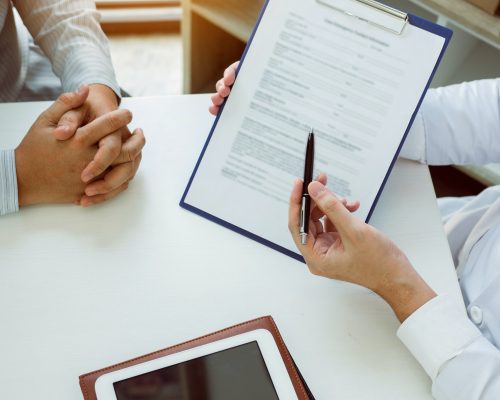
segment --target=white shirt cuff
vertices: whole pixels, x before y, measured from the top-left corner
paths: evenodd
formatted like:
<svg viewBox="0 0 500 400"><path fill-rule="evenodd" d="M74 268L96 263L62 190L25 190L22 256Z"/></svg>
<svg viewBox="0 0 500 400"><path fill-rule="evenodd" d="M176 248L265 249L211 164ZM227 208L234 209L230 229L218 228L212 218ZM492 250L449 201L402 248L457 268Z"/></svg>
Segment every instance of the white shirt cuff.
<svg viewBox="0 0 500 400"><path fill-rule="evenodd" d="M468 345L481 336L480 332L468 318L465 310L457 304L447 295L440 295L427 303L410 316L401 326L397 334L400 339L422 366L430 377L434 381L445 363L460 354Z"/></svg>
<svg viewBox="0 0 500 400"><path fill-rule="evenodd" d="M14 150L0 150L0 216L19 211L18 198L18 192L15 159L15 154Z"/></svg>
<svg viewBox="0 0 500 400"><path fill-rule="evenodd" d="M400 154L400 157L426 164L427 160L426 153L426 136L423 116L421 110L417 115L411 128Z"/></svg>

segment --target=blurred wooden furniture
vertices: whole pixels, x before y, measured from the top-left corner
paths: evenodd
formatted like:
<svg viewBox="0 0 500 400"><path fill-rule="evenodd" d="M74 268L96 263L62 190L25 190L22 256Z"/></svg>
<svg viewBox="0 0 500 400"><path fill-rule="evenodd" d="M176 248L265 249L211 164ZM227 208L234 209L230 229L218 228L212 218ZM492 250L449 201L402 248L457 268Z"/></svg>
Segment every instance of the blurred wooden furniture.
<svg viewBox="0 0 500 400"><path fill-rule="evenodd" d="M254 26L259 12L265 0L182 0L183 11L182 30L184 53L184 93L201 93L213 91L216 80L220 77L224 69L233 62L239 60Z"/></svg>
<svg viewBox="0 0 500 400"><path fill-rule="evenodd" d="M180 4L180 0L97 0L96 5L101 15L101 26L106 34L117 34L163 32L167 33L180 31L180 24L182 12Z"/></svg>

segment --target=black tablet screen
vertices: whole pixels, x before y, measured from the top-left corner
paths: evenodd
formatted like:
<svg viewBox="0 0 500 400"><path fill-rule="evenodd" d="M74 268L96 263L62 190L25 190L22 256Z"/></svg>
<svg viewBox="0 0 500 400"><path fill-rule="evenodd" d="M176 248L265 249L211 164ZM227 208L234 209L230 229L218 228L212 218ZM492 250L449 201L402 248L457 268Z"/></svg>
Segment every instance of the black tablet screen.
<svg viewBox="0 0 500 400"><path fill-rule="evenodd" d="M278 400L277 394L264 361L257 342L250 343L171 366L121 381L114 383L114 389L118 400L257 400Z"/></svg>

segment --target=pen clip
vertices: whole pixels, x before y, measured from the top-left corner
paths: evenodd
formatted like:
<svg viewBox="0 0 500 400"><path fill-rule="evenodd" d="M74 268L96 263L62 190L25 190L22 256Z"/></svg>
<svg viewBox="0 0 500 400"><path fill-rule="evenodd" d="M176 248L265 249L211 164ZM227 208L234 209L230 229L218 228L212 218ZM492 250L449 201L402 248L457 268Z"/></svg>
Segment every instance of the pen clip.
<svg viewBox="0 0 500 400"><path fill-rule="evenodd" d="M304 195L302 198L302 201L300 213L300 232L301 234L305 234L306 216L305 217L306 202L306 198Z"/></svg>

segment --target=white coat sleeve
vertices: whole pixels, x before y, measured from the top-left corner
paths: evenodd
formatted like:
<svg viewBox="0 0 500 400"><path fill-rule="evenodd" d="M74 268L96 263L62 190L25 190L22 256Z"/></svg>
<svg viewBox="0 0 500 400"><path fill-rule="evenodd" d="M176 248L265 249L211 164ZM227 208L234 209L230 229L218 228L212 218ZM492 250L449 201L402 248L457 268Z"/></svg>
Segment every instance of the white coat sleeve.
<svg viewBox="0 0 500 400"><path fill-rule="evenodd" d="M494 162L500 162L500 78L495 79L476 81L429 90L426 96L400 156L432 165L457 165L470 164L481 165Z"/></svg>
<svg viewBox="0 0 500 400"><path fill-rule="evenodd" d="M463 309L458 306L446 295L440 295L423 306L413 314L403 323L398 332L398 336L426 371L433 381L432 391L435 400L498 400L500 396L500 351L488 341L468 318Z"/></svg>

